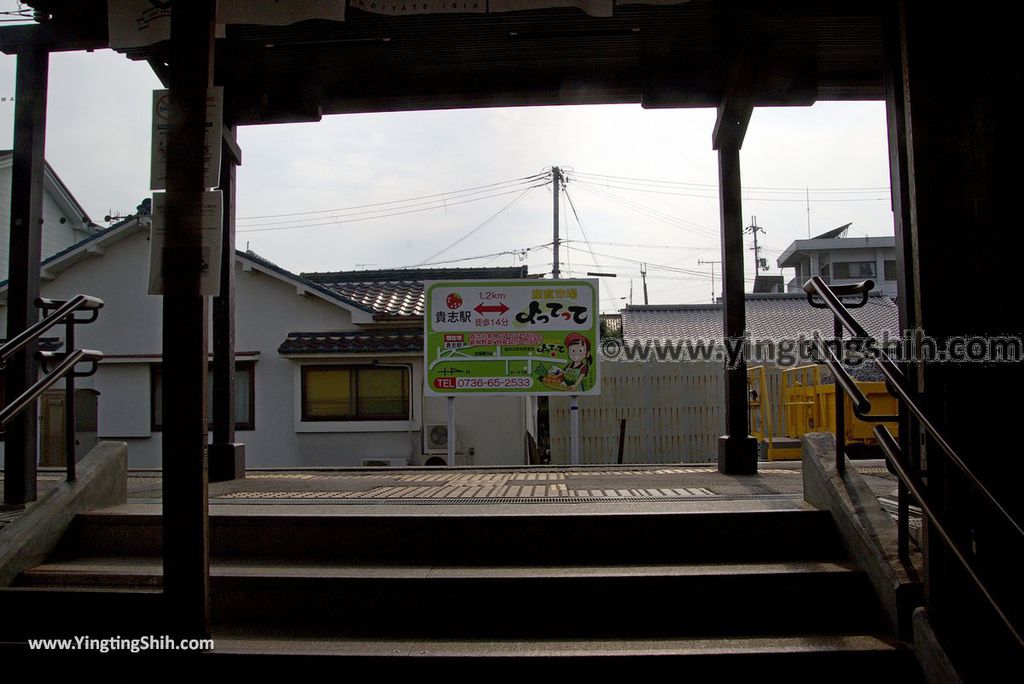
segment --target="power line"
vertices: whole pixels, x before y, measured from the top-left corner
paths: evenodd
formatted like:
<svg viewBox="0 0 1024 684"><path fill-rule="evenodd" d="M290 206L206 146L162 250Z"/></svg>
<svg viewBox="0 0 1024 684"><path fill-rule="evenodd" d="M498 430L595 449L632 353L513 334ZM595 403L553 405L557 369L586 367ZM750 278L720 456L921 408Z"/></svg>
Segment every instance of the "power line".
<svg viewBox="0 0 1024 684"><path fill-rule="evenodd" d="M640 243L607 242L599 241L589 241L588 244L593 245L623 247L651 249L677 249L687 251L717 251L721 248L717 246L709 247L698 247L678 245L661 245ZM578 242L580 241L567 240L564 242Z"/></svg>
<svg viewBox="0 0 1024 684"><path fill-rule="evenodd" d="M243 217L239 217L237 221L245 221L270 218L281 218L293 216L308 216L317 214L336 213L346 213L354 210L415 202L435 198L434 202L444 203L447 198L457 199L463 195L472 195L490 189L494 189L500 186L524 185L540 178L545 174L535 174L530 176L458 190L419 196L410 198L358 205L347 207L276 214Z"/></svg>
<svg viewBox="0 0 1024 684"><path fill-rule="evenodd" d="M585 183L576 182L576 186L611 202L632 210L647 217L674 227L709 239L718 238L717 233L708 228L678 218L651 208L636 202L622 198Z"/></svg>
<svg viewBox="0 0 1024 684"><path fill-rule="evenodd" d="M376 215L351 218L343 216L337 217L331 217L327 220L311 223L301 223L297 225L271 224L267 227L239 227L236 232L243 233L268 232L309 228L360 222L424 212L442 208L439 204L430 206L399 211L393 211ZM486 196L469 199L458 202L448 202L446 206L454 206L517 193L519 188ZM538 186L532 184L522 192L526 192Z"/></svg>
<svg viewBox="0 0 1024 684"><path fill-rule="evenodd" d="M528 253L531 251L548 247L552 244L548 242L523 248L505 250L497 252L473 256L462 256L450 259L434 261L426 263L422 262L414 265L398 266L392 268L399 269L403 269L441 265L465 261L469 261L490 258L494 258L505 255L516 255Z"/></svg>
<svg viewBox="0 0 1024 684"><path fill-rule="evenodd" d="M699 270L651 263L617 255L604 254L595 252L596 255L639 265L645 263L647 267L665 271L706 277L706 274ZM584 251L571 247L569 249L581 252Z"/></svg>
<svg viewBox="0 0 1024 684"><path fill-rule="evenodd" d="M816 193L826 193L830 194L850 192L857 193L889 191L889 186L842 187L824 188L796 187L744 186L744 190L750 190L791 193L804 195L809 192ZM619 176L572 171L573 175L609 179L617 182L653 186L670 186L717 189L717 184L709 183L696 183L679 181L661 180Z"/></svg>
<svg viewBox="0 0 1024 684"><path fill-rule="evenodd" d="M660 189L649 187L636 187L620 184L603 183L598 187L636 192L711 200L719 200L718 192L698 194L694 192L684 192L666 189ZM743 189L744 197L747 201L768 202L796 202L803 203L807 200L803 197L788 198L784 197L766 197L760 196L761 193L784 192L780 191L756 190L748 187ZM844 202L889 201L889 196L873 197L818 197L813 199L814 202ZM872 195L882 191L871 191ZM587 182L577 179L577 183ZM857 194L867 194L866 191Z"/></svg>
<svg viewBox="0 0 1024 684"><path fill-rule="evenodd" d="M588 249L595 267L597 267L597 260L587 234L585 228L573 201L568 191L568 187L564 187L564 191L567 199ZM606 284L606 288L610 294L614 296L614 293L610 285Z"/></svg>
<svg viewBox="0 0 1024 684"><path fill-rule="evenodd" d="M525 189L514 199L504 207L468 232L447 246L423 260L421 264L431 260L454 247L480 230L502 215L516 204L536 186L530 186Z"/></svg>

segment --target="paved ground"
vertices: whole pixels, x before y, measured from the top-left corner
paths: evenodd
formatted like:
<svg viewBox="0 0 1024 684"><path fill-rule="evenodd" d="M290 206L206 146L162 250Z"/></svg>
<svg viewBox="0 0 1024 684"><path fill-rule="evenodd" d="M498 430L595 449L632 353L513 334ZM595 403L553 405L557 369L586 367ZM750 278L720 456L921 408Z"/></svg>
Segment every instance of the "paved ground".
<svg viewBox="0 0 1024 684"><path fill-rule="evenodd" d="M366 511L369 504L382 513L413 506L429 506L432 511L472 514L472 505L485 505L507 511L592 509L694 510L760 508L804 508L800 462L762 462L756 476L725 476L709 465L677 465L490 468L337 469L250 470L244 480L209 485L211 511L241 512L240 506L257 507L266 514L277 508L283 512L293 505L314 505L327 514ZM130 470L127 502L136 506L160 505L162 483L159 470ZM888 511L895 512L896 482L880 461L857 461L856 466ZM48 470L40 472L40 494L64 478L61 470ZM0 513L0 527L11 515Z"/></svg>

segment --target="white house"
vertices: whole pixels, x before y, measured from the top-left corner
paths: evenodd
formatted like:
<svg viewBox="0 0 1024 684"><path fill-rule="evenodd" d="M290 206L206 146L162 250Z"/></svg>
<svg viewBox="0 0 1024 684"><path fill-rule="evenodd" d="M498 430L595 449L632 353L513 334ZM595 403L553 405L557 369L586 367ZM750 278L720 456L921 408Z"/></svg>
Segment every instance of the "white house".
<svg viewBox="0 0 1024 684"><path fill-rule="evenodd" d="M325 284L287 271L254 254L236 252L236 440L245 444L248 467L357 466L371 463L422 464L430 457L445 457L445 440L436 427L447 422L444 398L423 398L422 279L523 277L525 269L435 269L319 274ZM86 430L79 440L116 439L128 442L131 467L156 466L161 462L160 388L161 332L161 297L147 295L150 216L139 214L43 261L42 297L61 299L81 293L97 296L106 302L97 321L76 330L78 346L101 350L105 355L95 376L78 380L84 415L95 415L95 435ZM456 399L457 464L495 465L527 463L527 432L534 432L532 400L519 397ZM60 451L47 440L58 439L64 397L61 390L43 398L40 431L44 464L50 452L58 463ZM0 327L6 327L6 282L0 284Z"/></svg>
<svg viewBox="0 0 1024 684"><path fill-rule="evenodd" d="M42 248L41 255L46 258L71 246L94 234L101 229L91 221L85 212L50 166L46 163L44 175ZM11 150L0 150L0 280L7 280L9 261L9 236L13 154Z"/></svg>
<svg viewBox="0 0 1024 684"><path fill-rule="evenodd" d="M894 298L898 295L895 244L894 236L859 237L847 237L851 223L840 227L806 240L796 240L778 257L777 264L780 268L795 268L795 277L787 283L787 292L802 292L803 284L812 276L819 275L828 283L835 285L858 282L870 278L875 282L875 291Z"/></svg>

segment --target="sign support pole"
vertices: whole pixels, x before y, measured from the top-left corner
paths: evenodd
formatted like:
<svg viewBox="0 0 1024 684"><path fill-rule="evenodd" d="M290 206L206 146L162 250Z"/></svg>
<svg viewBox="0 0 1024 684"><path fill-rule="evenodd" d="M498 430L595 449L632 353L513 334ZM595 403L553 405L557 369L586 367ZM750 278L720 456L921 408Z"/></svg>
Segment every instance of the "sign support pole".
<svg viewBox="0 0 1024 684"><path fill-rule="evenodd" d="M456 438L455 431L454 408L455 396L447 396L447 462L448 466L453 466L455 459L455 446Z"/></svg>
<svg viewBox="0 0 1024 684"><path fill-rule="evenodd" d="M570 412L570 442L571 464L574 466L579 465L579 420L578 399L578 395L571 395Z"/></svg>

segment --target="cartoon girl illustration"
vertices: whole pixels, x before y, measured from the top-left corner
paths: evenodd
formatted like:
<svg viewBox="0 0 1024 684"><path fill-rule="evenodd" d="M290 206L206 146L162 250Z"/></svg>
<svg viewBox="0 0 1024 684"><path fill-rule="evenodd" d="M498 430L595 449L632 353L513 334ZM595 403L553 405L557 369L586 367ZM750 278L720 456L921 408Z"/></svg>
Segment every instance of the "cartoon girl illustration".
<svg viewBox="0 0 1024 684"><path fill-rule="evenodd" d="M590 342L586 337L578 333L571 333L566 337L564 342L570 362L563 370L562 382L569 391L585 391L585 380L593 360L590 354Z"/></svg>

